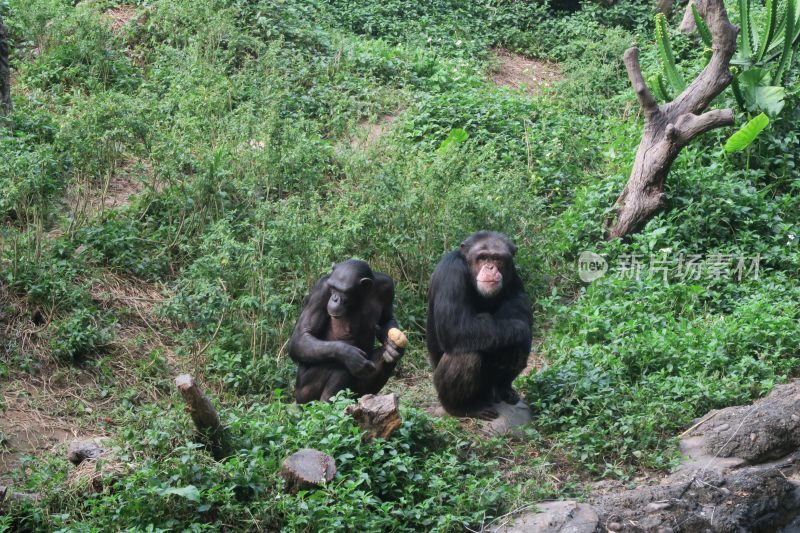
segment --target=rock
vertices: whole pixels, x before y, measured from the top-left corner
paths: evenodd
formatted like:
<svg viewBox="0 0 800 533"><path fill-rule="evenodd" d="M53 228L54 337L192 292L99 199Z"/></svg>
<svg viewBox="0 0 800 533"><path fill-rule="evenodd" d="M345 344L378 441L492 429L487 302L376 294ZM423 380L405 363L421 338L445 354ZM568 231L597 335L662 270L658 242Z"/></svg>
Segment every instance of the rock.
<svg viewBox="0 0 800 533"><path fill-rule="evenodd" d="M97 458L106 451L101 444L103 439L97 438L90 438L86 439L75 439L70 443L67 454L67 458L73 465L77 466L81 464L84 460Z"/></svg>
<svg viewBox="0 0 800 533"><path fill-rule="evenodd" d="M791 416L800 412L800 382L794 382L789 384L778 386L767 396L750 405L730 407L719 411L714 418L716 422L733 428L733 432L720 433L716 431L703 431L702 425L696 433L702 438L702 444L707 455L721 457L736 457L744 460L751 464L758 464L785 456L790 452L800 448L800 418Z"/></svg>
<svg viewBox="0 0 800 533"><path fill-rule="evenodd" d="M399 411L399 398L396 393L385 395L366 395L360 398L357 404L351 405L346 408L346 413L351 415L362 429L366 431L364 437L366 441L377 437L387 439L399 428L402 422Z"/></svg>
<svg viewBox="0 0 800 533"><path fill-rule="evenodd" d="M520 427L531 422L533 418L530 408L527 404L520 400L517 404L512 405L504 402L494 404L493 408L498 412L499 416L493 420L482 423L481 431L490 436L499 435L514 432Z"/></svg>
<svg viewBox="0 0 800 533"><path fill-rule="evenodd" d="M590 533L594 533L598 526L599 520L597 515L590 505L573 501L556 501L536 504L537 512L526 513L516 518L510 523L497 528L487 530L493 533Z"/></svg>
<svg viewBox="0 0 800 533"><path fill-rule="evenodd" d="M287 457L284 461L280 473L286 483L286 490L291 493L314 488L322 484L331 482L336 472L335 462L332 457L317 450L305 448Z"/></svg>
<svg viewBox="0 0 800 533"><path fill-rule="evenodd" d="M529 423L533 420L532 413L529 406L520 400L517 404L510 404L503 402L493 404L492 408L498 412L498 417L490 421L485 421L469 418L464 418L461 420L468 420L472 421L480 427L481 433L488 436L494 436L504 434L509 432L521 435L517 428ZM432 416L439 417L449 416L441 405L437 403L425 410Z"/></svg>

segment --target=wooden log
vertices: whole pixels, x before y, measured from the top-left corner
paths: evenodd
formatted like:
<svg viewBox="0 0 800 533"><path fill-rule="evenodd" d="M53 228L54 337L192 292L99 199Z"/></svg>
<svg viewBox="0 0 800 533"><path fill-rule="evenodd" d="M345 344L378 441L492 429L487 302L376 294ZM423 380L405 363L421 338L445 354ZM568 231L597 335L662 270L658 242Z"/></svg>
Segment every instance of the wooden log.
<svg viewBox="0 0 800 533"><path fill-rule="evenodd" d="M360 398L357 404L349 405L345 412L351 415L362 429L366 431L364 437L366 441L377 437L387 439L399 428L402 422L399 411L399 398L396 393L385 395L366 395Z"/></svg>
<svg viewBox="0 0 800 533"><path fill-rule="evenodd" d="M91 438L89 439L75 439L70 443L67 454L68 459L73 465L77 466L87 459L94 459L103 454L106 450L102 447L100 439Z"/></svg>
<svg viewBox="0 0 800 533"><path fill-rule="evenodd" d="M41 500L41 496L39 494L31 493L25 493L13 492L9 486L0 485L0 509L1 511L7 502L35 502Z"/></svg>
<svg viewBox="0 0 800 533"><path fill-rule="evenodd" d="M329 455L313 449L305 448L287 457L283 463L280 474L285 481L287 492L294 494L301 490L308 490L333 480L336 470L335 460Z"/></svg>
<svg viewBox="0 0 800 533"><path fill-rule="evenodd" d="M174 380L187 406L187 410L190 414L203 442L217 461L229 455L230 444L227 432L221 423L218 415L211 401L203 393L190 375L182 374Z"/></svg>

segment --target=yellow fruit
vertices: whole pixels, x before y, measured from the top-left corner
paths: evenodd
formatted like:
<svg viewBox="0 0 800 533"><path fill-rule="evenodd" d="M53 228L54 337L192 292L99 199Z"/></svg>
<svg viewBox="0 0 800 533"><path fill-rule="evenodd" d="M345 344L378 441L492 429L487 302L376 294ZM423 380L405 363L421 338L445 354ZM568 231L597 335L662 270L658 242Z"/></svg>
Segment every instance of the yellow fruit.
<svg viewBox="0 0 800 533"><path fill-rule="evenodd" d="M405 334L400 330L396 328L391 328L388 332L388 338L399 348L404 348L407 346L408 340Z"/></svg>

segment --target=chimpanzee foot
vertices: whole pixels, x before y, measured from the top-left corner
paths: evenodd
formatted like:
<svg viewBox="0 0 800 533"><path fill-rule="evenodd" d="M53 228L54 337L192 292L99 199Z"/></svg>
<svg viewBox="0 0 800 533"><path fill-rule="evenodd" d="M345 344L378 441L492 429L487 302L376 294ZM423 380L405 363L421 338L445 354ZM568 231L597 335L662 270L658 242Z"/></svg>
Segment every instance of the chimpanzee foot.
<svg viewBox="0 0 800 533"><path fill-rule="evenodd" d="M487 406L468 412L467 416L469 417L487 421L495 420L499 415L497 410L490 406Z"/></svg>
<svg viewBox="0 0 800 533"><path fill-rule="evenodd" d="M500 400L509 404L514 405L520 401L521 397L511 386L498 390L497 394Z"/></svg>
<svg viewBox="0 0 800 533"><path fill-rule="evenodd" d="M445 408L445 411L452 416L460 418L472 418L489 421L493 420L499 416L499 412L490 405L492 404L487 404L471 408L461 408L457 409L449 408Z"/></svg>

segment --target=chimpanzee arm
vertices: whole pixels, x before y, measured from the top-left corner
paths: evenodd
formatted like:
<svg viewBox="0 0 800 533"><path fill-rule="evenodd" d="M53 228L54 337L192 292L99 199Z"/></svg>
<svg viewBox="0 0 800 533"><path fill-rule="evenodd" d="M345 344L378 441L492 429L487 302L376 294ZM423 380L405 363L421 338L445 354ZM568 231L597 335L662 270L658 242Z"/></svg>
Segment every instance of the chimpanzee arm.
<svg viewBox="0 0 800 533"><path fill-rule="evenodd" d="M457 251L445 257L437 268L432 278L429 297L432 301L435 334L443 351L451 353L461 353L479 351L495 351L522 341L525 337L530 335L530 325L521 320L512 319L514 305L524 307L524 302L512 293L512 301L503 303L508 306L500 317L495 317L488 313L478 313L472 300L477 296L471 282L469 269L466 262Z"/></svg>
<svg viewBox="0 0 800 533"><path fill-rule="evenodd" d="M388 330L392 328L399 328L399 327L393 315L393 303L395 292L393 280L388 276L379 272L375 272L375 294L381 304L381 314L377 326L376 336L379 343L383 344L386 342Z"/></svg>
<svg viewBox="0 0 800 533"><path fill-rule="evenodd" d="M519 290L512 293L503 302L493 316L501 326L508 328L510 333L509 344L500 348L512 347L516 350L522 351L526 353L530 352L532 341L532 312L530 299L524 291Z"/></svg>
<svg viewBox="0 0 800 533"><path fill-rule="evenodd" d="M361 352L358 348L339 341L329 341L321 339L328 324L329 318L327 311L327 304L329 297L329 291L326 276L321 279L312 290L300 316L290 341L289 350L289 355L295 362L310 364L329 362L335 362L344 363L343 359L347 357L345 350L350 352L354 350ZM362 351L361 356L365 355Z"/></svg>

